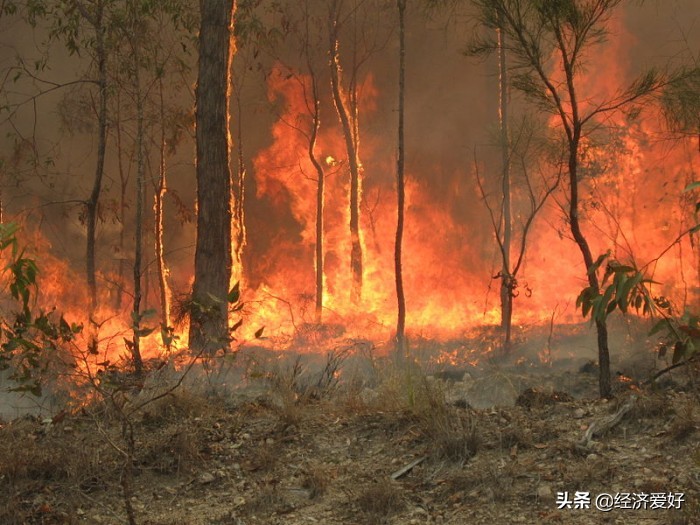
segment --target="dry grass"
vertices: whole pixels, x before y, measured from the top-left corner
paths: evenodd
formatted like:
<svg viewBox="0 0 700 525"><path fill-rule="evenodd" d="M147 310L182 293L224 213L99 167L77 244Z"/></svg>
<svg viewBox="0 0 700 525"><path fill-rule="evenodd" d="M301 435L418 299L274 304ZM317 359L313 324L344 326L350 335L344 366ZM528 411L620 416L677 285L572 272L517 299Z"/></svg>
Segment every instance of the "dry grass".
<svg viewBox="0 0 700 525"><path fill-rule="evenodd" d="M669 427L669 437L675 441L684 441L698 430L697 419L695 412L695 404L687 402L675 408L675 415L673 418Z"/></svg>
<svg viewBox="0 0 700 525"><path fill-rule="evenodd" d="M275 468L280 458L280 452L276 449L274 445L263 444L252 451L246 462L246 469L250 471L258 471L267 472Z"/></svg>
<svg viewBox="0 0 700 525"><path fill-rule="evenodd" d="M285 500L279 489L277 483L273 480L263 480L259 487L256 497L245 505L244 512L248 514L270 514L274 512L279 508L285 505Z"/></svg>
<svg viewBox="0 0 700 525"><path fill-rule="evenodd" d="M384 479L371 485L361 492L357 498L356 503L365 516L369 525L377 525L385 523L390 516L402 510L405 506L401 492L397 485L389 480Z"/></svg>
<svg viewBox="0 0 700 525"><path fill-rule="evenodd" d="M302 487L308 490L310 499L315 499L325 494L330 483L330 474L328 470L318 465L312 464L307 467L304 471L302 481Z"/></svg>
<svg viewBox="0 0 700 525"><path fill-rule="evenodd" d="M424 434L431 442L433 454L438 458L447 460L462 464L476 454L480 444L480 439L477 431L476 420L471 414L453 407L447 404L444 393L439 383L429 381L423 377L418 390L417 402L415 409L419 424Z"/></svg>
<svg viewBox="0 0 700 525"><path fill-rule="evenodd" d="M80 502L75 494L58 496L43 489L48 485L59 487L79 486L85 493L104 489L112 483L119 470L119 464L116 458L96 434L82 433L79 440L73 438L74 430L64 431L68 425L50 427L31 420L18 420L0 428L0 523L10 525L28 523L70 523Z"/></svg>

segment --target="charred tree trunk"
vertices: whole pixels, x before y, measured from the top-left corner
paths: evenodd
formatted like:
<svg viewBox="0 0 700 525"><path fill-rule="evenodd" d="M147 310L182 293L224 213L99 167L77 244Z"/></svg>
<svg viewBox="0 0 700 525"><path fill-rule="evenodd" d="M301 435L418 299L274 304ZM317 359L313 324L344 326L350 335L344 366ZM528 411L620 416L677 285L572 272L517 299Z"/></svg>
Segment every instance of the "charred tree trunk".
<svg viewBox="0 0 700 525"><path fill-rule="evenodd" d="M115 309L119 310L121 308L124 291L126 267L125 254L125 234L127 199L127 191L129 175L124 168L123 155L122 129L121 114L121 102L118 90L116 96L116 118L114 123L117 151L116 150L120 185L119 218L121 222L121 227L119 235L119 257L117 271L117 286L115 292L114 303Z"/></svg>
<svg viewBox="0 0 700 525"><path fill-rule="evenodd" d="M316 285L315 314L317 323L322 323L323 316L322 311L323 307L324 277L323 224L325 175L321 164L316 157L315 149L320 123L320 103L318 95L318 89L315 75L311 72L312 95L313 99L312 114L312 125L309 137L308 156L316 172L317 178L316 205L316 240L315 255Z"/></svg>
<svg viewBox="0 0 700 525"><path fill-rule="evenodd" d="M396 0L399 14L399 70L398 129L397 181L397 226L395 244L395 275L398 309L396 343L399 357L406 356L407 348L405 333L405 326L406 310L402 271L402 246L404 222L405 189L404 184L404 122L405 74L405 18L406 0Z"/></svg>
<svg viewBox="0 0 700 525"><path fill-rule="evenodd" d="M107 135L107 103L108 99L107 80L107 58L104 21L104 0L97 0L94 17L90 19L95 31L95 50L97 65L98 100L97 157L92 190L86 204L86 228L87 232L86 249L86 276L89 298L89 315L91 320L98 304L98 299L96 277L96 231L99 201L104 170Z"/></svg>
<svg viewBox="0 0 700 525"><path fill-rule="evenodd" d="M197 236L195 256L195 272L192 297L189 340L191 349L196 353L203 350L209 354L229 345L227 296L230 283L232 262L231 251L231 177L229 165L229 105L230 67L233 50L233 14L236 4L231 0L201 0L201 21L199 39L198 81L196 91L197 209Z"/></svg>
<svg viewBox="0 0 700 525"><path fill-rule="evenodd" d="M572 139L570 143L570 149L568 163L570 190L570 198L569 219L571 232L582 254L587 273L589 285L594 295L600 294L600 284L596 273L592 269L594 261L589 245L581 229L579 217L578 159L580 135L580 126L574 125ZM605 319L596 319L595 323L597 334L598 355L599 363L599 388L601 397L611 397L612 393L611 387L607 324Z"/></svg>
<svg viewBox="0 0 700 525"><path fill-rule="evenodd" d="M512 218L510 163L510 149L508 125L508 94L507 85L508 81L505 44L503 31L498 28L499 82L499 116L500 140L502 163L502 188L503 232L502 255L501 284L500 292L501 306L501 325L504 335L504 349L508 352L511 342L512 320L514 289L513 276L511 272Z"/></svg>
<svg viewBox="0 0 700 525"><path fill-rule="evenodd" d="M165 195L167 191L166 164L166 148L165 115L162 78L159 78L159 103L161 132L159 148L159 172L158 183L154 193L154 239L159 288L159 294L161 313L161 322L164 333L171 327L170 307L171 303L171 293L168 282L168 269L164 255L163 230L163 204Z"/></svg>
<svg viewBox="0 0 700 525"><path fill-rule="evenodd" d="M572 235L581 252L587 272L587 277L592 293L597 296L600 292L600 284L597 274L593 269L594 261L590 247L581 229L579 217L579 195L578 164L580 144L582 132L582 121L579 113L577 93L575 87L573 67L564 50L564 46L560 43L563 63L571 111L571 126L564 121L569 146L568 167L570 190L569 222ZM595 321L597 336L599 367L599 390L601 397L608 398L612 396L608 340L607 319L603 318Z"/></svg>
<svg viewBox="0 0 700 525"><path fill-rule="evenodd" d="M338 6L334 5L330 22L330 40L329 45L331 85L334 103L342 128L348 159L350 175L350 203L351 269L353 286L351 292L351 297L354 302L360 303L362 295L363 267L363 256L359 220L359 207L361 188L360 165L357 147L357 135L354 131L354 125L350 117L350 111L341 82L341 75L342 69L340 65L339 48Z"/></svg>
<svg viewBox="0 0 700 525"><path fill-rule="evenodd" d="M140 65L138 49L138 43L132 46L134 66L133 79L136 102L136 113L137 121L136 144L137 167L136 180L135 226L135 241L133 275L134 292L132 313L133 337L131 351L135 374L139 377L143 372L143 363L140 349L141 327L142 275L143 219L143 214L145 190L145 171L146 167L144 113L144 105L140 77Z"/></svg>

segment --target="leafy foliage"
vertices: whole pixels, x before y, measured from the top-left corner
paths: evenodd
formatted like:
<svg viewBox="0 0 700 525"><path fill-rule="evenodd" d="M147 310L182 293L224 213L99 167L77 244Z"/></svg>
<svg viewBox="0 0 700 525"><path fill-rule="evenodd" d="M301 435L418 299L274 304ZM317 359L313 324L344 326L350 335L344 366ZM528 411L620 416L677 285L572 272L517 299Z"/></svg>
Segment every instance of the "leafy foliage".
<svg viewBox="0 0 700 525"><path fill-rule="evenodd" d="M677 318L670 316L662 318L655 324L650 333L652 335L659 333L663 333L662 341L659 347L659 356L664 357L670 349L672 352L672 363L675 365L683 360L692 358L700 347L700 317L689 312L685 312L683 315Z"/></svg>
<svg viewBox="0 0 700 525"><path fill-rule="evenodd" d="M650 335L662 335L659 351L659 357L664 357L671 349L673 365L692 358L700 347L700 315L689 310L680 315L676 314L670 301L665 297L652 295L650 286L658 283L646 277L643 271L632 265L624 265L610 258L610 251L599 257L589 269L589 273L599 271L603 263L607 261L603 278L599 290L588 286L582 290L577 299L576 306L581 309L584 318L590 315L592 321L603 321L618 308L624 315L631 309L646 316L661 316L650 331ZM687 235L696 235L700 230L700 200L694 206L695 216L697 224L687 230ZM686 193L700 189L700 182L696 181L684 188Z"/></svg>
<svg viewBox="0 0 700 525"><path fill-rule="evenodd" d="M622 313L627 313L631 307L647 316L654 313L656 306L648 285L657 283L645 277L643 272L632 265L625 265L615 260L610 259L610 251L599 257L588 271L589 273L598 272L603 263L607 261L603 278L599 290L590 286L583 289L576 300L576 306L582 310L582 316L587 317L590 313L592 321L603 321L618 308Z"/></svg>
<svg viewBox="0 0 700 525"><path fill-rule="evenodd" d="M10 295L19 308L10 319L4 318L0 319L0 370L10 370L9 378L18 384L11 391L28 391L37 396L41 395L43 381L49 365L63 347L70 343L82 330L82 325L67 322L61 315L57 320L53 311L46 312L34 308L34 299L38 293L37 277L39 270L34 260L25 256L19 247L16 235L19 229L16 224L0 224L0 253L7 258L9 250L9 262L2 270L2 277L9 277L9 285Z"/></svg>

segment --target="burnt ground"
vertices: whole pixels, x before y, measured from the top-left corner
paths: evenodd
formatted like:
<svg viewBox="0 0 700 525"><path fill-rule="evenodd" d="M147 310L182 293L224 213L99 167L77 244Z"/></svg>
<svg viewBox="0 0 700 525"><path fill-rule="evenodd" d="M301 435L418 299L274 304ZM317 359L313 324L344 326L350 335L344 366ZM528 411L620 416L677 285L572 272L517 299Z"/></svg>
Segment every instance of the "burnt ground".
<svg viewBox="0 0 700 525"><path fill-rule="evenodd" d="M0 523L127 524L123 492L126 485L137 523L145 525L206 524L474 524L547 523L576 524L617 523L700 524L700 451L698 444L700 386L695 386L696 370L678 369L653 388L639 384L647 366L658 366L650 349L633 348L616 358L616 399L597 400L595 367L586 356L563 356L544 366L534 361L541 345L514 352L510 359L437 363L434 357L449 354L455 342L428 348L421 366L394 363L354 349L327 369L328 359L309 356L294 358L257 350L203 370L195 366L177 389L129 414L129 409L171 389L180 372L163 366L140 393L103 385L110 396L84 402L81 407L51 417L25 416L3 423L0 432ZM685 494L681 510L557 509L558 491L621 494L660 494L653 500L668 504L668 492ZM561 340L565 347L579 345L574 332ZM592 423L602 431L584 439ZM133 428L133 448L129 447L129 429ZM605 427L615 413L620 419Z"/></svg>

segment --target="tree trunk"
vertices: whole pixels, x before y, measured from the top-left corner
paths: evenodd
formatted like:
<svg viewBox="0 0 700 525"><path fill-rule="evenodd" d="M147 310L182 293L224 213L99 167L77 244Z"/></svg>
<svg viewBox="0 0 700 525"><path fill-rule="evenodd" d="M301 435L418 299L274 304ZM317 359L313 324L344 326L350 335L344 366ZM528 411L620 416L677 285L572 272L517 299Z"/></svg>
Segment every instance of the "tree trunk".
<svg viewBox="0 0 700 525"><path fill-rule="evenodd" d="M573 135L569 145L570 149L568 165L570 188L570 201L569 218L571 232L582 254L587 273L589 285L594 295L600 294L600 286L597 274L591 270L594 262L591 250L580 226L578 204L579 199L578 179L577 175L580 133L580 126L576 123L573 128ZM601 320L597 319L595 323L597 334L598 355L599 363L599 389L601 397L609 398L612 394L611 386L607 323L605 319Z"/></svg>
<svg viewBox="0 0 700 525"><path fill-rule="evenodd" d="M577 95L575 87L573 67L563 45L560 46L571 110L571 125L564 117L562 123L564 128L568 130L567 136L569 148L568 166L570 189L570 198L569 219L571 232L582 254L589 284L594 295L598 295L600 291L600 284L596 272L592 270L594 260L588 243L580 227L579 213L578 159L582 129L582 123L579 111ZM612 396L607 324L607 319L595 320L596 327L599 364L599 390L601 397L608 398Z"/></svg>
<svg viewBox="0 0 700 525"><path fill-rule="evenodd" d="M338 19L339 15L337 6L334 6L330 23L330 44L329 48L331 77L331 85L334 103L342 128L347 152L350 174L350 201L351 269L353 286L351 292L351 299L356 303L361 302L363 274L363 257L359 223L360 181L360 165L356 143L357 138L350 117L350 112L341 83L341 69L339 57Z"/></svg>
<svg viewBox="0 0 700 525"><path fill-rule="evenodd" d="M117 280L117 288L115 292L114 305L117 310L121 309L124 291L126 267L125 254L125 236L126 220L127 198L127 191L129 176L124 167L123 156L121 110L121 103L119 91L116 92L116 115L114 126L116 139L118 168L120 186L119 219L121 223L121 227L119 235L119 257L117 271L118 275Z"/></svg>
<svg viewBox="0 0 700 525"><path fill-rule="evenodd" d="M159 156L159 174L158 183L154 195L154 235L156 262L158 277L161 314L161 322L164 333L172 326L170 313L171 293L168 282L168 270L164 255L163 230L163 204L165 195L167 191L166 164L165 111L164 107L162 78L159 78L159 97L161 129ZM171 346L166 342L166 346Z"/></svg>
<svg viewBox="0 0 700 525"><path fill-rule="evenodd" d="M236 3L230 0L201 0L201 17L199 48L198 83L196 88L197 210L197 236L195 256L195 267L189 337L190 348L195 352L204 351L211 354L218 349L229 347L227 296L230 284L232 260L231 253L231 177L229 165L229 105L230 67L233 51L233 14Z"/></svg>
<svg viewBox="0 0 700 525"><path fill-rule="evenodd" d="M396 0L399 14L399 87L398 110L398 145L397 168L397 226L395 244L395 274L398 310L396 342L397 342L397 353L400 358L406 356L407 350L405 331L406 308L403 284L402 267L402 242L403 238L405 194L404 179L404 112L405 84L405 16L406 0Z"/></svg>
<svg viewBox="0 0 700 525"><path fill-rule="evenodd" d="M140 77L140 65L138 49L138 44L134 44L132 48L134 66L133 79L136 102L137 129L136 136L137 171L136 178L135 231L135 241L133 275L134 292L132 313L133 333L133 338L131 351L135 374L139 377L143 372L143 363L140 348L141 312L142 290L141 286L142 270L143 224L143 214L145 190L145 171L146 167L145 150L144 106Z"/></svg>
<svg viewBox="0 0 700 525"><path fill-rule="evenodd" d="M96 276L96 230L99 201L104 170L107 134L107 101L108 97L107 82L107 56L105 42L105 30L103 22L104 6L104 0L97 0L94 19L95 41L95 49L97 65L98 103L97 158L92 190L89 198L86 203L86 227L87 231L86 250L86 276L89 298L89 317L92 318L98 304Z"/></svg>
<svg viewBox="0 0 700 525"><path fill-rule="evenodd" d="M317 175L316 208L316 242L315 253L316 287L315 310L316 322L321 324L323 316L322 313L323 305L324 279L323 225L324 195L325 178L323 169L315 154L315 149L318 132L320 125L320 104L315 74L311 72L312 93L313 101L312 127L309 138L308 155Z"/></svg>
<svg viewBox="0 0 700 525"><path fill-rule="evenodd" d="M504 335L504 349L508 352L511 341L513 294L513 277L511 273L512 214L511 203L510 154L510 149L508 127L508 111L507 68L504 35L502 30L498 29L499 81L499 120L502 163L502 190L503 230L502 257L501 282L500 296L501 300L501 325Z"/></svg>
<svg viewBox="0 0 700 525"><path fill-rule="evenodd" d="M236 100L238 121L236 125L237 129L237 166L236 175L233 180L232 186L233 192L233 227L234 235L233 250L234 262L237 269L237 279L239 282L243 280L243 270L242 266L243 256L243 252L246 242L245 207L244 209L245 197L246 169L244 157L243 138L243 130L241 100L240 92L236 90Z"/></svg>

